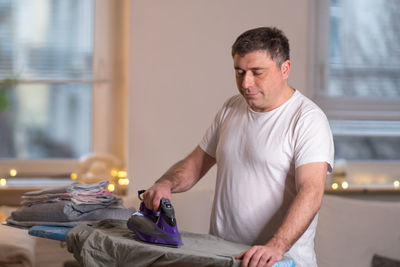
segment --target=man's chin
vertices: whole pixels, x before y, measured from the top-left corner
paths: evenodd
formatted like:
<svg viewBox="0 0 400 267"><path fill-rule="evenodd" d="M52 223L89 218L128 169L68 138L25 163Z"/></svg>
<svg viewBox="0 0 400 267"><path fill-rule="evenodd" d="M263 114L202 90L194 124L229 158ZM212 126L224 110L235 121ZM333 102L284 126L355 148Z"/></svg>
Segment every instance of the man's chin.
<svg viewBox="0 0 400 267"><path fill-rule="evenodd" d="M247 101L248 106L253 110L255 111L259 110L259 106L253 101Z"/></svg>
<svg viewBox="0 0 400 267"><path fill-rule="evenodd" d="M261 105L256 103L258 102L254 101L247 101L248 106L254 111L257 112L264 112L267 110Z"/></svg>

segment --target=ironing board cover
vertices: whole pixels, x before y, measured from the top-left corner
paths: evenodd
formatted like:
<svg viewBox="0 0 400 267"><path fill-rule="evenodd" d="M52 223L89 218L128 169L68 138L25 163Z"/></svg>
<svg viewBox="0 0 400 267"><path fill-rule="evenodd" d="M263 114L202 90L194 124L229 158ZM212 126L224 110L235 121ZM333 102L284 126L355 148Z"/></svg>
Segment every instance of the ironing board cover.
<svg viewBox="0 0 400 267"><path fill-rule="evenodd" d="M28 231L28 234L34 236L50 239L62 241L66 241L66 233L73 228L71 227L73 226L56 226L39 225L31 227Z"/></svg>
<svg viewBox="0 0 400 267"><path fill-rule="evenodd" d="M243 251L247 250L250 246L229 242L211 235L181 232L183 244L180 248L175 248L156 245L142 242L136 238L133 232L126 227L126 221L114 220L108 219L91 226L80 224L76 226L68 232L66 237L68 249L83 266L97 266L101 267L116 266L133 266L137 267L154 266L172 266L176 267L197 266L240 266L241 261L235 259L234 257ZM295 265L292 259L284 258L283 260L274 264L273 267L291 267Z"/></svg>

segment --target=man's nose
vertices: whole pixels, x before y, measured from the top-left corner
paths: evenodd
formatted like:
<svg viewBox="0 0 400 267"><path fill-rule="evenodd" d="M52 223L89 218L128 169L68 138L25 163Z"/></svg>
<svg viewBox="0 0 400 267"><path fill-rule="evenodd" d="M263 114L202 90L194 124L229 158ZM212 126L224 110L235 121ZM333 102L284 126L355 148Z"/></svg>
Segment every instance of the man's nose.
<svg viewBox="0 0 400 267"><path fill-rule="evenodd" d="M248 88L254 85L254 78L251 72L246 72L243 77L242 83L242 87L244 88Z"/></svg>

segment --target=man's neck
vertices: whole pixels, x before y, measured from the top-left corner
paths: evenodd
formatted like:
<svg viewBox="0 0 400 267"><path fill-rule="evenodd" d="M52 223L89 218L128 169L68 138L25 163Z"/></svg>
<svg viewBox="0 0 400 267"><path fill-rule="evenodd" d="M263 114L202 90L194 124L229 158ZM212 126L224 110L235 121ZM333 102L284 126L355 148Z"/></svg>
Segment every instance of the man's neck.
<svg viewBox="0 0 400 267"><path fill-rule="evenodd" d="M275 109L279 107L291 98L292 95L294 94L295 90L286 83L282 90L282 94L280 94L280 95L276 102L276 106L275 104L271 109L267 110L270 111Z"/></svg>

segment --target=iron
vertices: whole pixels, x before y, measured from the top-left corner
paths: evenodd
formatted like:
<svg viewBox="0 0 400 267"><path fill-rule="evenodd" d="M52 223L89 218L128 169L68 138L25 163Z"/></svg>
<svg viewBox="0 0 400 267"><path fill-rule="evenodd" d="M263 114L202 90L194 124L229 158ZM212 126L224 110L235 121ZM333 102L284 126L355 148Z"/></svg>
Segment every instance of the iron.
<svg viewBox="0 0 400 267"><path fill-rule="evenodd" d="M145 192L145 190L138 190L138 196L140 200L142 200L139 210L130 217L127 223L127 227L134 232L137 237L144 242L175 247L179 247L182 243L180 234L178 230L173 206L168 199L161 199L160 204L159 212L154 211L147 208L144 203L141 194Z"/></svg>

